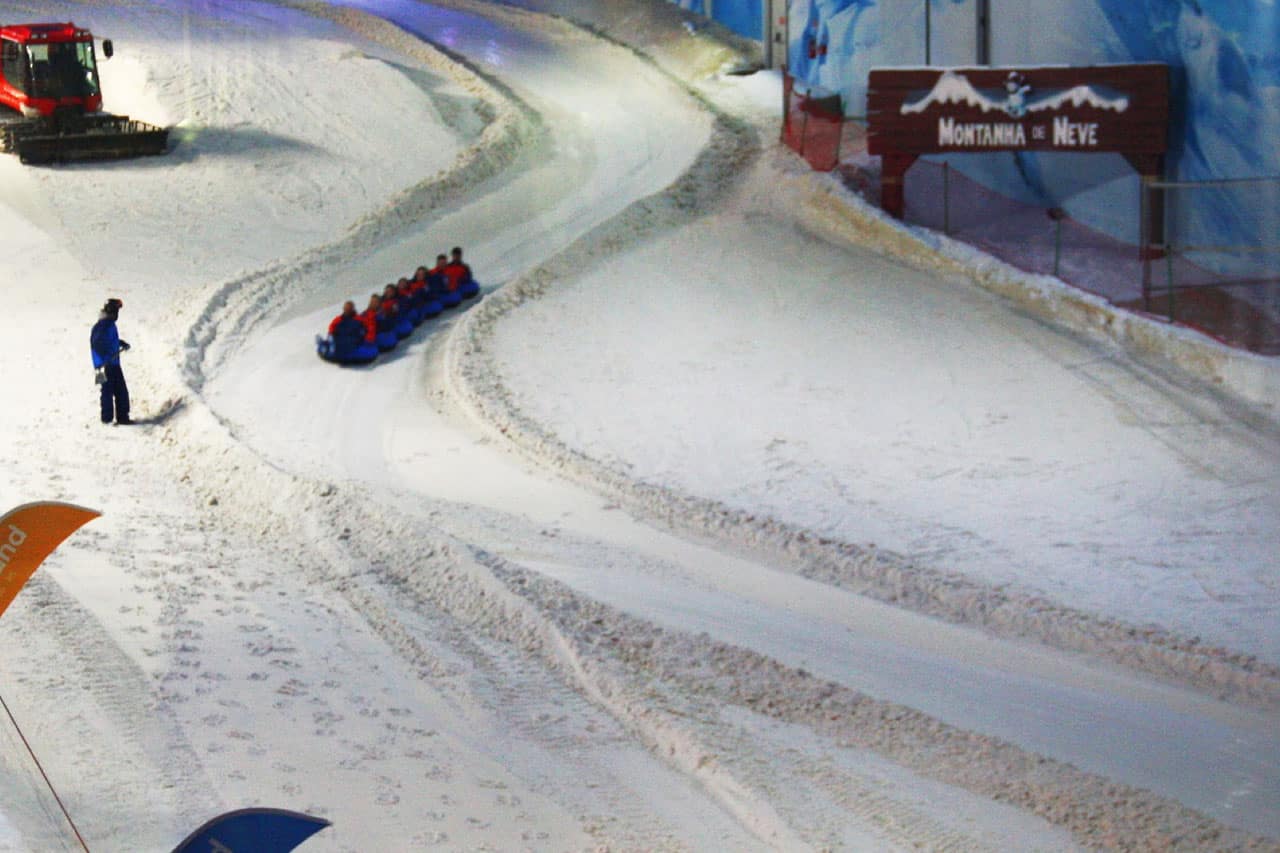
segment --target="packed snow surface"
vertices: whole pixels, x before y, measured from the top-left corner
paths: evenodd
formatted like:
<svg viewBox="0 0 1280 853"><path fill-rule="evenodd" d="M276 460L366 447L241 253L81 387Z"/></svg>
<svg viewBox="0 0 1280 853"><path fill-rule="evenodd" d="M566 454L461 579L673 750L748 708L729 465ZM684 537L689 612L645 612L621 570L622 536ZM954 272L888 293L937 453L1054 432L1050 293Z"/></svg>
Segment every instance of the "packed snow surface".
<svg viewBox="0 0 1280 853"><path fill-rule="evenodd" d="M102 73L108 108L175 128L164 158L36 169L0 160L0 239L15 297L0 351L6 397L0 428L4 505L63 499L104 511L51 557L0 622L0 690L93 850L168 849L215 813L252 805L299 809L334 821L304 849L869 849L1274 848L1280 841L1280 582L1280 437L1265 408L989 291L990 261L886 221L776 151L778 77L718 74L744 62L734 45L685 28L668 2L525 0L516 7L467 2L0 2L2 20L71 19L118 43ZM348 297L357 300L459 244L485 288L480 300L428 324L370 368L338 369L315 358L311 341ZM70 831L8 720L0 737L0 850L74 849ZM86 336L104 298L118 296L138 428L99 425ZM997 271L1044 302L1068 298L1059 284Z"/></svg>

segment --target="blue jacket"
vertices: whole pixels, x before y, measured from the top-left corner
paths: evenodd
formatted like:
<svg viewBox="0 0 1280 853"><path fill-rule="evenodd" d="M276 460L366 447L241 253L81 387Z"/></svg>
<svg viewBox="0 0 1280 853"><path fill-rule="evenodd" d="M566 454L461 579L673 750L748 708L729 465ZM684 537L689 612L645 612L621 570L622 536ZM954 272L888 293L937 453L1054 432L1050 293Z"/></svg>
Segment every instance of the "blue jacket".
<svg viewBox="0 0 1280 853"><path fill-rule="evenodd" d="M104 313L100 317L91 330L90 342L93 365L95 369L108 365L118 365L121 348L115 320Z"/></svg>
<svg viewBox="0 0 1280 853"><path fill-rule="evenodd" d="M365 343L366 327L357 316L339 318L332 333L335 354L340 357L349 355Z"/></svg>

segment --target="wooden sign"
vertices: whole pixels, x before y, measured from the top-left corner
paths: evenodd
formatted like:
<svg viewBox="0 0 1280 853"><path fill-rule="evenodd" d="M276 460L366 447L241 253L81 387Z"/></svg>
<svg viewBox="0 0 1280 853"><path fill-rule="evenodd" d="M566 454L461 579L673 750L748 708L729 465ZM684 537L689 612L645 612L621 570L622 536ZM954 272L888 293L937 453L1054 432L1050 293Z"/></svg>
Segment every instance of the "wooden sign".
<svg viewBox="0 0 1280 853"><path fill-rule="evenodd" d="M884 157L882 205L894 215L902 216L901 177L920 154L1010 151L1108 152L1124 154L1141 174L1154 177L1160 171L1167 144L1169 101L1169 73L1162 63L1076 67L875 69L870 72L868 92L868 152Z"/></svg>

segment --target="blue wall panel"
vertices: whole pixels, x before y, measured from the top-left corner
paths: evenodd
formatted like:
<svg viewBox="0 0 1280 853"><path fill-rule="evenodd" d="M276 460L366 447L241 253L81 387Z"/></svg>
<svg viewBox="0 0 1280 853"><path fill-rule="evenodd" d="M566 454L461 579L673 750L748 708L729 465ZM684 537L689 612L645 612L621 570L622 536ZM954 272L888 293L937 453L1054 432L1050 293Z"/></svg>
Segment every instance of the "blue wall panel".
<svg viewBox="0 0 1280 853"><path fill-rule="evenodd" d="M714 19L736 33L745 37L759 40L763 38L763 9L762 0L713 0L711 5Z"/></svg>
<svg viewBox="0 0 1280 853"><path fill-rule="evenodd" d="M691 12L706 15L704 0L671 0L669 1Z"/></svg>

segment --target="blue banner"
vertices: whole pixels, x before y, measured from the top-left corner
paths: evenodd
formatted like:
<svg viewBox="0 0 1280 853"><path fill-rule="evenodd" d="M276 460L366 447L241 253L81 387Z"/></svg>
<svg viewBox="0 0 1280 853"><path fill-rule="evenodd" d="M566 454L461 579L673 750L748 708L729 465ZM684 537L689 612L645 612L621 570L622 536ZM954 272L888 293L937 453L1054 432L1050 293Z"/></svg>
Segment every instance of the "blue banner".
<svg viewBox="0 0 1280 853"><path fill-rule="evenodd" d="M196 830L174 849L173 853L288 853L316 833L330 825L329 821L286 810L263 808L249 808L223 814L209 821Z"/></svg>

